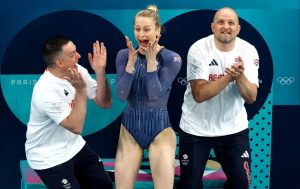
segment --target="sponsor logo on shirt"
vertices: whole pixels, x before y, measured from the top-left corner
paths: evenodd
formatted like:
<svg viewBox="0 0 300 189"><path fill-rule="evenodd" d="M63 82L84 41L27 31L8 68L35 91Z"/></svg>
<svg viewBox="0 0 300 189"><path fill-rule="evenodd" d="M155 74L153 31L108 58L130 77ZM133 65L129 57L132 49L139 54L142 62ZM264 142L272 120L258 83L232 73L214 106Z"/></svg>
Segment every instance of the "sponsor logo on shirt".
<svg viewBox="0 0 300 189"><path fill-rule="evenodd" d="M69 92L68 91L64 89L64 92L65 96L68 96Z"/></svg>
<svg viewBox="0 0 300 189"><path fill-rule="evenodd" d="M218 64L214 58L209 65L210 66L218 66Z"/></svg>

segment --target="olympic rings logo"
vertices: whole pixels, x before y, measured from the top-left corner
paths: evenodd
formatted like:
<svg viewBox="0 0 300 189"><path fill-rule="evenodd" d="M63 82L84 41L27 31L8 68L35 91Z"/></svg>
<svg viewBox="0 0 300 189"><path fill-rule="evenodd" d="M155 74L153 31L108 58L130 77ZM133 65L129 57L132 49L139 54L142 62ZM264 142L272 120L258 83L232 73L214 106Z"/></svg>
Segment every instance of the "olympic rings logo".
<svg viewBox="0 0 300 189"><path fill-rule="evenodd" d="M179 84L183 85L187 85L188 83L186 78L179 77L177 80Z"/></svg>
<svg viewBox="0 0 300 189"><path fill-rule="evenodd" d="M295 80L295 78L293 77L277 77L277 82L282 85L291 85Z"/></svg>

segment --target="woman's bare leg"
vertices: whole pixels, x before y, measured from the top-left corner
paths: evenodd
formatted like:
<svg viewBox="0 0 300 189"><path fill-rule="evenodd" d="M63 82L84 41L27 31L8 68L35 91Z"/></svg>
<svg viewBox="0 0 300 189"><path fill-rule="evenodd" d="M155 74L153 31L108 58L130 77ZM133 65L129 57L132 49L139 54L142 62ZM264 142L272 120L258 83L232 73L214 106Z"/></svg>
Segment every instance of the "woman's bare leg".
<svg viewBox="0 0 300 189"><path fill-rule="evenodd" d="M154 183L155 189L173 189L174 180L175 162L176 139L176 137L175 133L171 127L165 129L160 133L159 133L149 147L149 153L150 165L153 179Z"/></svg>
<svg viewBox="0 0 300 189"><path fill-rule="evenodd" d="M135 180L143 157L143 150L137 143L131 135L126 129L123 125L121 125L120 132L120 134L116 156L115 165L115 178L116 188L119 189L133 189Z"/></svg>

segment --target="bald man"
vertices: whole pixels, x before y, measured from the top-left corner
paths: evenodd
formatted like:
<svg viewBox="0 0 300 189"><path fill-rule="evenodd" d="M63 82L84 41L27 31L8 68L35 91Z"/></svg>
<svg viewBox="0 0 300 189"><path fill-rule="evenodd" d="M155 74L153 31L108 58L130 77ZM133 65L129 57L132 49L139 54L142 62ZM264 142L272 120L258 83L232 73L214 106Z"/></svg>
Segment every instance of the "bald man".
<svg viewBox="0 0 300 189"><path fill-rule="evenodd" d="M231 8L226 7L217 11L211 24L211 29L213 34L201 39L197 41L190 47L187 58L187 79L189 82L184 97L184 102L182 108L182 116L180 122L180 140L179 149L181 173L181 178L177 184L177 188L188 189L203 189L202 177L210 152L213 149L217 158L221 165L227 177L227 180L224 186L225 189L247 189L250 185L250 171L251 163L248 122L246 110L244 106L245 102L250 104L256 101L258 84L258 71L259 59L257 51L254 46L242 39L237 37L241 29L237 13Z"/></svg>

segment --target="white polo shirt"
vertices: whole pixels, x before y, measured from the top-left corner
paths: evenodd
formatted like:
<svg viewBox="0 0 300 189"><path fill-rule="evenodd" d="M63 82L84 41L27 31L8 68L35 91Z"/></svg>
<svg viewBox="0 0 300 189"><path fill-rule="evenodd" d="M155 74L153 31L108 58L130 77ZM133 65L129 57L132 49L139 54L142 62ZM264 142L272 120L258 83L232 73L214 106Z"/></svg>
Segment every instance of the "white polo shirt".
<svg viewBox="0 0 300 189"><path fill-rule="evenodd" d="M187 133L199 136L208 136L206 137L222 136L240 132L248 127L247 113L244 104L245 100L241 97L234 81L229 84L216 96L202 103L197 103L193 98L190 84L188 84L184 97L184 102L182 108L182 116L180 122L180 128ZM237 37L235 45L232 51L228 52L221 52L215 47L214 40L214 36L210 35L195 42L189 49L187 60L187 80L203 79L212 82L223 76L225 72L225 68L229 67L236 62L235 60L239 55L243 59L245 68L244 73L250 82L259 85L258 80L258 66L259 60L257 51L253 45Z"/></svg>
<svg viewBox="0 0 300 189"><path fill-rule="evenodd" d="M27 138L25 145L26 155L29 165L34 169L40 170L56 166L69 160L79 152L85 144L85 142L81 135L78 135L73 133L58 124L70 114L75 96L75 88L66 80L58 78L46 70L35 85L33 91L31 104L30 117L27 127L26 139ZM79 65L77 65L79 71L87 83L87 94L88 98L93 99L96 95L97 83L89 74L86 69Z"/></svg>

